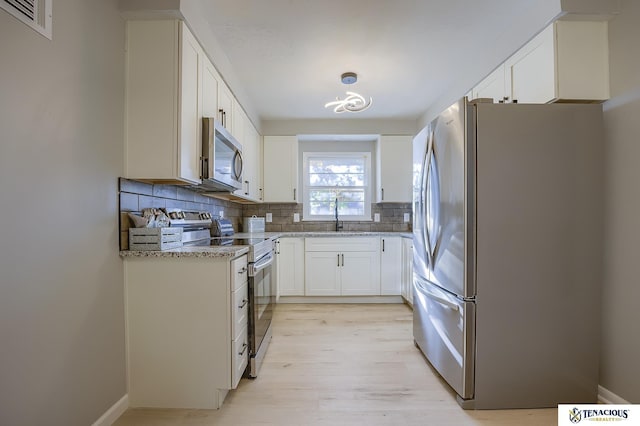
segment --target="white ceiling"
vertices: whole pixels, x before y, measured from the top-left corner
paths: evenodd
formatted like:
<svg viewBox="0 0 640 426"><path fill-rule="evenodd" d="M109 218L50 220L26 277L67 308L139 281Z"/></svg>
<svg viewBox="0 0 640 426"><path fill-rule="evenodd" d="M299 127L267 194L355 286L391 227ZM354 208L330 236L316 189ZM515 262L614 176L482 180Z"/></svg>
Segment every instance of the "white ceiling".
<svg viewBox="0 0 640 426"><path fill-rule="evenodd" d="M547 15L532 12L542 4L550 5L554 0L209 0L200 2L203 16L227 57L237 81L261 120L352 118L416 120L449 90L459 91L459 97L546 24ZM373 106L365 112L336 115L323 105L337 97L344 98L346 90L353 90L373 99ZM340 75L346 71L356 72L359 77L357 84L346 86L340 82ZM525 21L527 34L513 34ZM462 71L474 69L475 75ZM530 22L532 18L546 21Z"/></svg>

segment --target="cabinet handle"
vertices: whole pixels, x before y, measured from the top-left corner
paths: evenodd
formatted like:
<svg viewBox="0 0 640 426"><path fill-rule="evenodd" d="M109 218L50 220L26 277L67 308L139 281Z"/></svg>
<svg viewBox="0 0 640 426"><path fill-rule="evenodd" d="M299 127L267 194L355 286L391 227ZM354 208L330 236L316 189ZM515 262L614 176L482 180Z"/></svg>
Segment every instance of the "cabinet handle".
<svg viewBox="0 0 640 426"><path fill-rule="evenodd" d="M385 241L386 240L382 239L382 252L386 251L385 250Z"/></svg>
<svg viewBox="0 0 640 426"><path fill-rule="evenodd" d="M294 188L293 191L293 201L296 201L296 188Z"/></svg>
<svg viewBox="0 0 640 426"><path fill-rule="evenodd" d="M241 309L245 307L247 305L248 301L247 299L243 299L242 302L242 304L237 307L240 309Z"/></svg>
<svg viewBox="0 0 640 426"><path fill-rule="evenodd" d="M340 254L337 254L337 266L340 267Z"/></svg>
<svg viewBox="0 0 640 426"><path fill-rule="evenodd" d="M201 167L200 178L203 179L207 179L208 177L208 158L206 157L201 157Z"/></svg>
<svg viewBox="0 0 640 426"><path fill-rule="evenodd" d="M248 345L247 343L243 343L243 345L242 350L237 354L240 356L244 355L245 351L246 352Z"/></svg>
<svg viewBox="0 0 640 426"><path fill-rule="evenodd" d="M238 270L238 274L245 274L243 273L247 272L247 267L243 267L239 272Z"/></svg>
<svg viewBox="0 0 640 426"><path fill-rule="evenodd" d="M260 193L259 198L261 200L263 200L263 189L261 188L259 188L259 195Z"/></svg>
<svg viewBox="0 0 640 426"><path fill-rule="evenodd" d="M280 241L278 240L277 242L276 240L277 254L281 254L280 249Z"/></svg>
<svg viewBox="0 0 640 426"><path fill-rule="evenodd" d="M224 127L224 111L223 109L219 109L220 122L221 122Z"/></svg>
<svg viewBox="0 0 640 426"><path fill-rule="evenodd" d="M342 256L342 265L344 268L344 254L340 255Z"/></svg>
<svg viewBox="0 0 640 426"><path fill-rule="evenodd" d="M249 195L250 191L249 186L250 185L249 181L244 181L244 182L247 186L247 191L246 189L245 195Z"/></svg>
<svg viewBox="0 0 640 426"><path fill-rule="evenodd" d="M226 115L226 111L223 111L223 125L226 129L227 128Z"/></svg>
<svg viewBox="0 0 640 426"><path fill-rule="evenodd" d="M381 188L381 200L384 201L384 188Z"/></svg>

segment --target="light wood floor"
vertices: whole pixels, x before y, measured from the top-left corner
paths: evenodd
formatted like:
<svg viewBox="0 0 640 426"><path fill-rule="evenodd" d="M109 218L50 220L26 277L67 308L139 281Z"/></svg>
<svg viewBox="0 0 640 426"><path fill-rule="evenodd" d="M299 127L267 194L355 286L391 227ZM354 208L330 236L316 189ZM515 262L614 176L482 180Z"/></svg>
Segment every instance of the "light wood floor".
<svg viewBox="0 0 640 426"><path fill-rule="evenodd" d="M320 305L282 305L277 306L273 324L273 338L258 378L254 380L243 379L238 389L230 393L221 410L130 409L116 422L115 426L148 425L160 426L179 425L197 426L212 425L333 425L438 425L502 425L506 426L557 425L557 409L530 410L465 411L458 406L452 391L426 362L412 341L412 312L407 306L398 304Z"/></svg>

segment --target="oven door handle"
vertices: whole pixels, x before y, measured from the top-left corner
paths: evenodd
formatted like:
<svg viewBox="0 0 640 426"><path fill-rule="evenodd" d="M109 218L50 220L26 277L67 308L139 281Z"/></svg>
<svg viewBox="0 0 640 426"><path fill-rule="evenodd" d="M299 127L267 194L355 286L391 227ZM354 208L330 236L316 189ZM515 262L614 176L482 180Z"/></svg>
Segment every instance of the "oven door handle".
<svg viewBox="0 0 640 426"><path fill-rule="evenodd" d="M274 258L272 253L270 253L265 256L256 262L249 265L249 276L252 277L258 272L270 266L273 262Z"/></svg>

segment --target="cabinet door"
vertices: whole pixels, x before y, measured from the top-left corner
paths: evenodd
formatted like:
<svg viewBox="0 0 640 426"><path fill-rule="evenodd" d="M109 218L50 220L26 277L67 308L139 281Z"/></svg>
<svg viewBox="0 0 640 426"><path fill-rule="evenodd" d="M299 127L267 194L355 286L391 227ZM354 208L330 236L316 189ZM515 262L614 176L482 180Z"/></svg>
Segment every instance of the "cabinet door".
<svg viewBox="0 0 640 426"><path fill-rule="evenodd" d="M300 238L280 238L278 245L278 259L279 275L278 279L279 289L280 296L303 296L305 292L304 279L304 239Z"/></svg>
<svg viewBox="0 0 640 426"><path fill-rule="evenodd" d="M402 244L403 248L402 253L402 297L411 305L413 305L413 240L406 238L402 238Z"/></svg>
<svg viewBox="0 0 640 426"><path fill-rule="evenodd" d="M202 81L202 117L218 117L218 86L219 76L212 63L205 57L203 58Z"/></svg>
<svg viewBox="0 0 640 426"><path fill-rule="evenodd" d="M378 139L377 154L377 163L378 167L377 176L377 202L395 202L410 203L412 200L412 140L411 136L395 136L383 135Z"/></svg>
<svg viewBox="0 0 640 426"><path fill-rule="evenodd" d="M402 242L400 237L382 237L381 242L381 295L401 295L402 266Z"/></svg>
<svg viewBox="0 0 640 426"><path fill-rule="evenodd" d="M298 142L296 136L265 136L263 143L263 193L265 202L300 202L297 188L298 180Z"/></svg>
<svg viewBox="0 0 640 426"><path fill-rule="evenodd" d="M340 266L339 268L340 257L338 253L334 252L305 252L305 296L341 296L340 274Z"/></svg>
<svg viewBox="0 0 640 426"><path fill-rule="evenodd" d="M230 132L240 144L242 148L243 165L242 176L242 187L234 192L235 194L245 198L249 198L250 181L252 181L254 172L254 162L253 147L250 141L248 141L245 135L245 123L248 119L239 104L234 103L232 116L233 120L233 124Z"/></svg>
<svg viewBox="0 0 640 426"><path fill-rule="evenodd" d="M263 197L263 161L262 144L261 137L248 118L245 123L245 138L250 145L252 159L251 163L252 171L252 178L249 184L248 194L251 199L259 201L262 201Z"/></svg>
<svg viewBox="0 0 640 426"><path fill-rule="evenodd" d="M520 103L546 103L552 101L556 96L555 75L554 40L554 28L552 24L505 62L505 67L511 78L510 94L512 101Z"/></svg>
<svg viewBox="0 0 640 426"><path fill-rule="evenodd" d="M180 101L180 134L178 146L179 167L178 175L185 180L200 183L201 130L200 120L201 114L201 99L200 90L202 51L198 43L183 23L181 27L181 41L180 62L181 66L180 81L181 92Z"/></svg>
<svg viewBox="0 0 640 426"><path fill-rule="evenodd" d="M380 262L379 253L377 252L348 252L340 253L340 257L341 295L346 296L369 295L380 295Z"/></svg>
<svg viewBox="0 0 640 426"><path fill-rule="evenodd" d="M501 65L477 85L472 91L472 95L473 99L480 98L491 98L496 103L503 101L509 101L506 88L505 65Z"/></svg>
<svg viewBox="0 0 640 426"><path fill-rule="evenodd" d="M233 119L233 113L234 97L229 89L223 81L219 81L218 90L218 119L228 131L232 133Z"/></svg>

